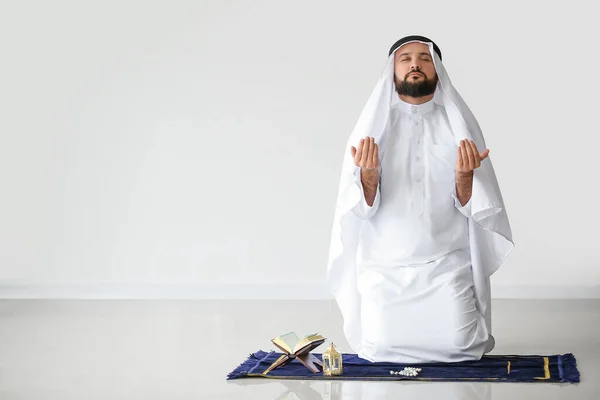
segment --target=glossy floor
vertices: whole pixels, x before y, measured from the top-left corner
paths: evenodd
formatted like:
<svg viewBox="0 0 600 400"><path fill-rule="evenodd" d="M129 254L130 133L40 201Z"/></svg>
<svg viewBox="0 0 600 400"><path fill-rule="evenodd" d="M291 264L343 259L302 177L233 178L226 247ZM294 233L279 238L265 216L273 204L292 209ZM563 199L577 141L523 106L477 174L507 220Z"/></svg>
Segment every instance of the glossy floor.
<svg viewBox="0 0 600 400"><path fill-rule="evenodd" d="M226 375L253 351L273 349L270 338L291 330L304 334L320 332L345 352L350 351L342 335L339 311L333 301L198 300L156 301L2 300L0 304L0 400L25 399L104 399L294 399L311 400L334 399L444 399L448 400L505 399L600 399L600 300L557 300L547 301L499 300L494 302L493 324L497 345L493 354L551 354L572 352L576 355L583 382L575 385L548 384L379 382L349 382L250 380L225 381Z"/></svg>

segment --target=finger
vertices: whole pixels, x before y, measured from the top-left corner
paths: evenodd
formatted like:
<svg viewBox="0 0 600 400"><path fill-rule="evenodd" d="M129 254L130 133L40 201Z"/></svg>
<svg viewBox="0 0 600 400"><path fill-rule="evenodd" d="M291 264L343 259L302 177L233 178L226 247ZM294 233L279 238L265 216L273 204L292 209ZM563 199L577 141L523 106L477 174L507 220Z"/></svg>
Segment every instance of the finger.
<svg viewBox="0 0 600 400"><path fill-rule="evenodd" d="M479 153L475 144L473 141L469 141L469 146L474 159L474 168L478 168L480 166L481 162Z"/></svg>
<svg viewBox="0 0 600 400"><path fill-rule="evenodd" d="M467 153L466 146L464 142L462 139L460 149L461 151L463 163L463 170L468 170L469 168L469 158Z"/></svg>
<svg viewBox="0 0 600 400"><path fill-rule="evenodd" d="M354 146L351 146L351 154L353 158L355 157L357 150Z"/></svg>
<svg viewBox="0 0 600 400"><path fill-rule="evenodd" d="M370 136L369 141L369 152L367 162L367 168L372 169L370 168L374 168L374 157L375 145L374 138Z"/></svg>
<svg viewBox="0 0 600 400"><path fill-rule="evenodd" d="M468 160L468 164L469 170L474 170L475 166L475 161L473 153L472 155L472 150L470 144L468 140L467 141L466 139L464 144Z"/></svg>
<svg viewBox="0 0 600 400"><path fill-rule="evenodd" d="M372 162L372 168L376 168L378 165L378 146L375 142L374 144Z"/></svg>
<svg viewBox="0 0 600 400"><path fill-rule="evenodd" d="M357 151L355 155L355 163L359 163L361 159L364 147L364 139L361 139L358 145L358 147Z"/></svg>
<svg viewBox="0 0 600 400"><path fill-rule="evenodd" d="M372 167L373 159L374 159L375 145L374 138L372 137L370 137L369 154L368 163L369 161L369 167Z"/></svg>
<svg viewBox="0 0 600 400"><path fill-rule="evenodd" d="M458 153L457 160L457 168L458 170L462 170L464 167L463 163L463 159L461 149L460 143L457 148Z"/></svg>
<svg viewBox="0 0 600 400"><path fill-rule="evenodd" d="M361 166L365 166L367 162L369 157L370 145L370 140L368 136L364 141L364 145L363 150L360 161L361 161Z"/></svg>
<svg viewBox="0 0 600 400"><path fill-rule="evenodd" d="M490 152L489 148L488 150L487 148L484 152L482 152L480 156L481 160L483 160L487 158Z"/></svg>

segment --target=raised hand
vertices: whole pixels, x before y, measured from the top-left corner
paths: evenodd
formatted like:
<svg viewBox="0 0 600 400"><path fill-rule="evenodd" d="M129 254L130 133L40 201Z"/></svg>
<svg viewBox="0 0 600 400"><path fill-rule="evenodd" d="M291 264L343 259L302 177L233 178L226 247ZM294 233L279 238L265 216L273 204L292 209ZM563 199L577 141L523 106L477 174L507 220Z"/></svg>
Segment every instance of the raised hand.
<svg viewBox="0 0 600 400"><path fill-rule="evenodd" d="M488 157L490 151L488 148L481 153L480 154L474 142L467 140L461 140L460 144L458 148L458 156L456 166L455 168L457 173L461 173L463 174L470 173L480 166L483 160Z"/></svg>
<svg viewBox="0 0 600 400"><path fill-rule="evenodd" d="M378 149L378 145L374 141L374 137L366 137L361 139L358 145L358 149L352 146L351 150L351 154L354 159L355 165L366 171L378 171L379 166Z"/></svg>

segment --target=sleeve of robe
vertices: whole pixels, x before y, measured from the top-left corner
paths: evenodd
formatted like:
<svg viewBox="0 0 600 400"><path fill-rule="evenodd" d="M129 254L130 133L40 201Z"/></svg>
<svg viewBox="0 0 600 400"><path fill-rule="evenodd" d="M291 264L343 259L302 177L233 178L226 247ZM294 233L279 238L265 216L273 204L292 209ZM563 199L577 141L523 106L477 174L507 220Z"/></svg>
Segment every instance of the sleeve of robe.
<svg viewBox="0 0 600 400"><path fill-rule="evenodd" d="M471 218L471 201L472 195L471 197L467 203L463 206L460 202L457 195L456 189L456 185L455 184L452 194L455 203L455 207L466 217Z"/></svg>
<svg viewBox="0 0 600 400"><path fill-rule="evenodd" d="M381 180L379 180L377 187L376 194L373 205L371 206L368 205L364 196L364 190L361 179L360 174L360 167L357 167L355 171L354 178L354 184L358 186L362 195L361 197L361 201L354 206L353 211L357 217L364 220L369 219L375 214L379 206L380 202L380 184ZM379 176L381 176L381 167L380 172Z"/></svg>

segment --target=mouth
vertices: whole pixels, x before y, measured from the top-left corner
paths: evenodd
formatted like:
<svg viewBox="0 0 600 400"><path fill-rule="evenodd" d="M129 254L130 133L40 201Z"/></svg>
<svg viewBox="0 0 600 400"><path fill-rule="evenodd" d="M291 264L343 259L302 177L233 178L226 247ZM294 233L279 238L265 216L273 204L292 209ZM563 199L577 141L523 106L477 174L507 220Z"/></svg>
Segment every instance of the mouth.
<svg viewBox="0 0 600 400"><path fill-rule="evenodd" d="M418 73L413 73L409 74L409 76L423 76L422 74Z"/></svg>

